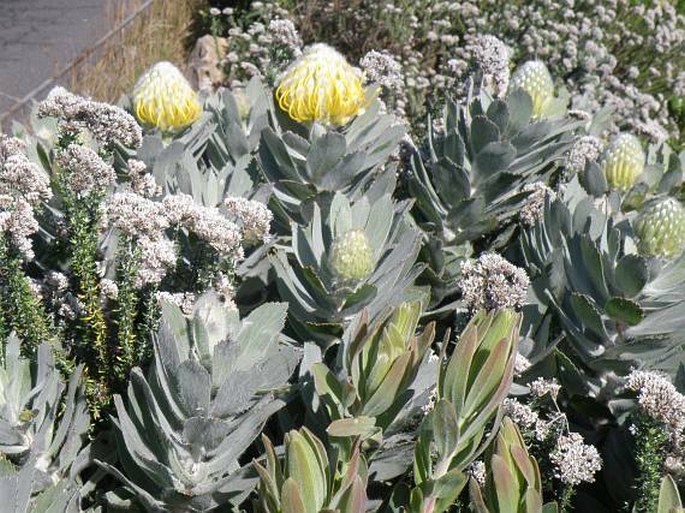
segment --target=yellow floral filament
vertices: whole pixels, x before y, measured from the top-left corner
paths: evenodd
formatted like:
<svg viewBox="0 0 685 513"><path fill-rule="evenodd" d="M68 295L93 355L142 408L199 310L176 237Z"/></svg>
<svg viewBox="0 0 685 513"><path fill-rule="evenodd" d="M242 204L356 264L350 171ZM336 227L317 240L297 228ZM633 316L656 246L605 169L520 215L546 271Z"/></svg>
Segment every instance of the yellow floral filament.
<svg viewBox="0 0 685 513"><path fill-rule="evenodd" d="M322 43L310 47L285 73L276 90L275 96L280 108L296 121L300 122L315 121L325 124L339 126L345 124L352 118L362 112L367 102L361 77L342 55L332 48Z"/></svg>
<svg viewBox="0 0 685 513"><path fill-rule="evenodd" d="M154 126L165 132L181 129L195 122L202 115L202 108L197 95L180 71L169 62L159 62L142 75L135 87L133 95L134 111L137 117L142 123Z"/></svg>

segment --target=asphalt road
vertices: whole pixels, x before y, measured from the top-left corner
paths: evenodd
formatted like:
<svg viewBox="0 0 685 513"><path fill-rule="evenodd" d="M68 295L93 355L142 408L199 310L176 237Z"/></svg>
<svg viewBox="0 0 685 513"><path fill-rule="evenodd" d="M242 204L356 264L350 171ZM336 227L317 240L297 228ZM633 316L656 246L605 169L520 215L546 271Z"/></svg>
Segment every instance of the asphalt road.
<svg viewBox="0 0 685 513"><path fill-rule="evenodd" d="M56 82L54 78L82 53L96 43L107 32L105 6L108 0L0 0L0 124L5 129L9 118L17 113L22 103L30 103L32 98L42 99Z"/></svg>

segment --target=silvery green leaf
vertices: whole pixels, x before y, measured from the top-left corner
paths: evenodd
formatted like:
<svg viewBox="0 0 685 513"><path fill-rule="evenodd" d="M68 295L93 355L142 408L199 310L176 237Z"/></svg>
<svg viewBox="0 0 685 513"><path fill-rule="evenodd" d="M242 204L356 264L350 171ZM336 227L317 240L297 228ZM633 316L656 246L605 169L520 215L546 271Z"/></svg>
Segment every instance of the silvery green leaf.
<svg viewBox="0 0 685 513"><path fill-rule="evenodd" d="M307 157L307 167L310 180L316 184L320 183L325 174L331 171L346 153L346 144L345 137L335 132L327 132L321 137L314 140L310 148Z"/></svg>
<svg viewBox="0 0 685 513"><path fill-rule="evenodd" d="M496 142L500 139L500 131L496 124L489 120L484 116L474 116L472 121L471 132L471 151L475 154L480 153L489 143Z"/></svg>
<svg viewBox="0 0 685 513"><path fill-rule="evenodd" d="M489 120L496 124L500 131L500 132L504 133L508 125L510 116L508 107L506 102L496 99L489 106L486 114Z"/></svg>
<svg viewBox="0 0 685 513"><path fill-rule="evenodd" d="M226 315L225 307L214 293L209 292L204 294L198 299L193 307L192 318L191 322L193 338L200 356L200 361L205 368L210 370L214 352L216 346L224 340L231 326L230 317Z"/></svg>
<svg viewBox="0 0 685 513"><path fill-rule="evenodd" d="M588 192L590 194L595 197L602 197L608 191L608 185L604 174L598 165L593 162L591 162L586 165L585 169L581 174L581 183Z"/></svg>
<svg viewBox="0 0 685 513"><path fill-rule="evenodd" d="M506 102L510 113L510 120L508 130L509 134L518 132L519 130L528 125L533 113L533 106L531 97L525 92L519 89L516 89L508 95Z"/></svg>

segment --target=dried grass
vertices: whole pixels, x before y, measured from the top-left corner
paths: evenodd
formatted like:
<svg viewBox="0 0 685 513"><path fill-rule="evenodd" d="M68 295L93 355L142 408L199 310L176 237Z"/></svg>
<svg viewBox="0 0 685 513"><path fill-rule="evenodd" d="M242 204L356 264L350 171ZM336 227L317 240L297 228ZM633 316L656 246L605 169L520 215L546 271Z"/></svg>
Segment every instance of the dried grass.
<svg viewBox="0 0 685 513"><path fill-rule="evenodd" d="M154 63L163 60L171 61L184 71L186 60L195 38L194 25L199 7L205 4L205 0L153 0L151 5L124 27L127 18L146 4L147 0L110 0L107 6L107 16L109 28L118 32L88 55L83 56L81 62L72 69L70 80L71 90L79 94L90 96L101 101L116 102L122 94L129 93L141 73Z"/></svg>

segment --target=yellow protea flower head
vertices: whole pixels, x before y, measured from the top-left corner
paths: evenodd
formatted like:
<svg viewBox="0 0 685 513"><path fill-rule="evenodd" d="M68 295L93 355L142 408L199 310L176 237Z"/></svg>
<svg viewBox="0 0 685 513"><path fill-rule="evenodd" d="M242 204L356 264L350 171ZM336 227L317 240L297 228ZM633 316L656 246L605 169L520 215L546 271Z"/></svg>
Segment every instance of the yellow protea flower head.
<svg viewBox="0 0 685 513"><path fill-rule="evenodd" d="M363 110L366 104L366 98L361 76L345 59L338 51L324 44L315 44L306 49L302 55L286 70L276 90L276 99L281 109L298 122L316 121L326 125L343 125Z"/></svg>
<svg viewBox="0 0 685 513"><path fill-rule="evenodd" d="M195 122L202 115L202 107L197 94L178 68L169 62L159 62L146 71L139 79L134 88L133 95L133 101L134 111L137 117L142 123L154 126L165 132L175 131L183 128Z"/></svg>
<svg viewBox="0 0 685 513"><path fill-rule="evenodd" d="M528 61L518 68L512 76L510 84L510 91L517 89L521 89L530 95L533 105L533 118L538 119L544 117L545 112L545 108L550 100L554 99L554 86L552 78L545 64L540 61Z"/></svg>
<svg viewBox="0 0 685 513"><path fill-rule="evenodd" d="M604 153L602 160L602 169L605 175L608 185L613 189L626 190L633 186L639 176L643 173L645 165L645 154L639 140L631 134L624 133L617 136L611 143Z"/></svg>

